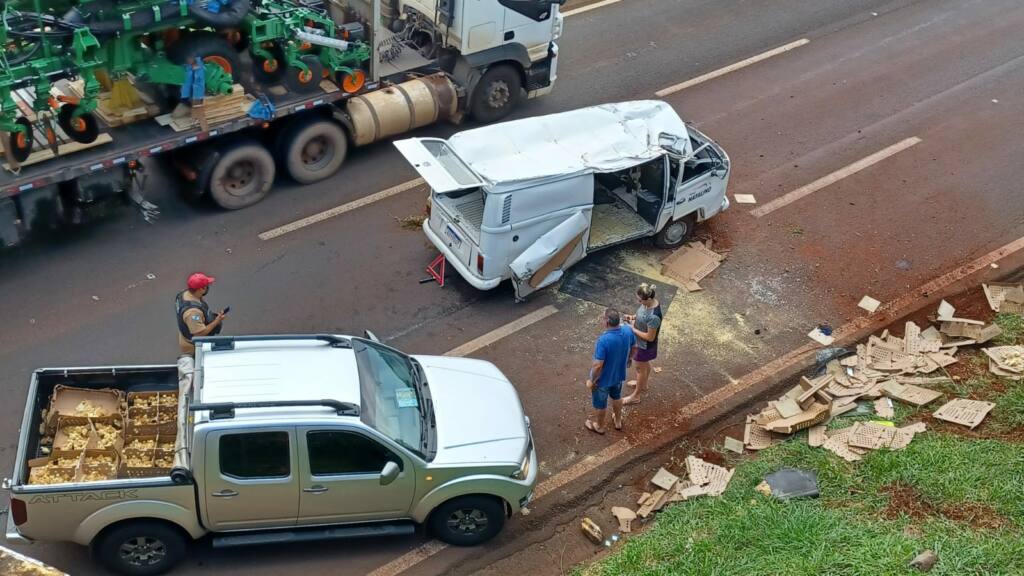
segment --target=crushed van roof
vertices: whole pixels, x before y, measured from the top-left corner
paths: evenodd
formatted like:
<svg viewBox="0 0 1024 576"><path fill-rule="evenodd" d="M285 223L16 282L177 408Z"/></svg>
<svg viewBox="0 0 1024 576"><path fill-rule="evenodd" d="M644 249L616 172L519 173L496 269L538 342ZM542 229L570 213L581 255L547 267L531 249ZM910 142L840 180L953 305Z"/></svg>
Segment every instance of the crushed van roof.
<svg viewBox="0 0 1024 576"><path fill-rule="evenodd" d="M664 132L682 138L686 143L685 153L691 152L686 125L669 104L660 101L646 100L601 105L560 113L501 123L461 132L447 140L458 156L480 176L498 188L503 184L518 181L622 170L660 156L665 152L658 144L659 134Z"/></svg>

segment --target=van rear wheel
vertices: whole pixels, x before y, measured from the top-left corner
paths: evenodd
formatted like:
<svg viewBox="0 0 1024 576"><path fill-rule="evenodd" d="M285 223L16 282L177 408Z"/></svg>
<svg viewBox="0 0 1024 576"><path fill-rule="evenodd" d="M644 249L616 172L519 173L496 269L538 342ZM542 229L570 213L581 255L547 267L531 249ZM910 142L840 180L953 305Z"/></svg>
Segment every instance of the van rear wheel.
<svg viewBox="0 0 1024 576"><path fill-rule="evenodd" d="M166 573L184 558L187 545L186 539L180 530L163 522L151 521L138 521L118 525L102 534L93 545L93 552L99 561L112 572L129 576L151 576Z"/></svg>
<svg viewBox="0 0 1024 576"><path fill-rule="evenodd" d="M666 224L664 228L655 236L655 244L661 248L677 248L692 237L696 224L696 214L691 214L687 216Z"/></svg>
<svg viewBox="0 0 1024 576"><path fill-rule="evenodd" d="M462 496L446 502L433 511L430 520L430 527L436 537L449 544L459 546L474 546L489 540L499 533L503 526L506 518L504 505L494 497L482 496Z"/></svg>

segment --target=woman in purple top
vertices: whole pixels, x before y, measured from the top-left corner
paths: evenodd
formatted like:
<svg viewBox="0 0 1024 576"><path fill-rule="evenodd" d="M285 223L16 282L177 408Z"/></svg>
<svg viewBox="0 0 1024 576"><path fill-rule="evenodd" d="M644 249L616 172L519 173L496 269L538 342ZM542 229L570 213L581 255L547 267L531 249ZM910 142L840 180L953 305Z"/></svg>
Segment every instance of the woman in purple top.
<svg viewBox="0 0 1024 576"><path fill-rule="evenodd" d="M661 326L663 317L660 305L655 296L655 285L643 283L638 287L636 294L640 303L635 316L626 316L627 323L631 325L633 332L637 339L637 351L634 361L636 369L636 379L628 384L635 384L635 390L623 399L623 405L638 404L640 394L646 390L651 370L650 362L657 357L658 334Z"/></svg>

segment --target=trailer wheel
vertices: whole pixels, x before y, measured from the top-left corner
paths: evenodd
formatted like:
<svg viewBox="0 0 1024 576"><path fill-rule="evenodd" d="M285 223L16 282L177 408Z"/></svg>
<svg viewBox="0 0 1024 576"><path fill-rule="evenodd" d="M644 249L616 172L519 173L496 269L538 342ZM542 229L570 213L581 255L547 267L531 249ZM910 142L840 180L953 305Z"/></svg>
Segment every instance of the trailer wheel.
<svg viewBox="0 0 1024 576"><path fill-rule="evenodd" d="M28 157L32 151L33 139L33 129L31 124L27 118L19 117L14 121L23 127L25 131L7 133L5 139L5 149L9 150L12 157L18 162L24 162Z"/></svg>
<svg viewBox="0 0 1024 576"><path fill-rule="evenodd" d="M655 244L661 248L675 248L681 245L689 239L692 235L696 225L696 214L692 214L668 223L655 237Z"/></svg>
<svg viewBox="0 0 1024 576"><path fill-rule="evenodd" d="M262 146L248 140L234 145L222 151L220 159L214 167L209 181L209 191L214 202L222 208L232 210L244 208L259 202L268 194L275 178L275 167L272 155Z"/></svg>
<svg viewBox="0 0 1024 576"><path fill-rule="evenodd" d="M319 84L323 77L323 66L318 58L312 55L306 55L299 58L309 69L308 71L297 68L289 68L286 72L284 78L284 83L291 92L298 94L312 93L319 89Z"/></svg>
<svg viewBox="0 0 1024 576"><path fill-rule="evenodd" d="M518 105L521 98L522 82L520 75L512 66L502 64L490 67L484 74L473 91L470 109L472 116L477 120L484 123L494 122L505 117Z"/></svg>
<svg viewBox="0 0 1024 576"><path fill-rule="evenodd" d="M102 534L93 544L93 552L99 561L113 572L130 576L148 576L160 574L168 571L185 557L187 542L181 531L163 522L155 521L134 521L115 526Z"/></svg>
<svg viewBox="0 0 1024 576"><path fill-rule="evenodd" d="M348 143L344 130L335 122L325 119L294 122L285 129L280 139L281 144L279 159L291 178L301 184L310 184L330 177L337 171L343 162L347 153Z"/></svg>
<svg viewBox="0 0 1024 576"><path fill-rule="evenodd" d="M65 132L68 136L77 142L84 143L90 143L96 140L99 134L99 128L95 115L91 113L82 114L77 118L72 117L78 105L71 103L65 103L58 109L58 124Z"/></svg>

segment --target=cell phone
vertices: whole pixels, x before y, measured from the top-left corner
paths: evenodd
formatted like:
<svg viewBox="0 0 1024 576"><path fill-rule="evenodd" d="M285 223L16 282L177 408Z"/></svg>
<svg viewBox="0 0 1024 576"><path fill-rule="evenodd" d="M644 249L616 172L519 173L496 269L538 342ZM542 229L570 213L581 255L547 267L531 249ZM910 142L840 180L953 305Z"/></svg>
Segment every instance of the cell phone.
<svg viewBox="0 0 1024 576"><path fill-rule="evenodd" d="M230 311L231 307L229 306L228 306L223 309L222 314L226 314L225 315Z"/></svg>

